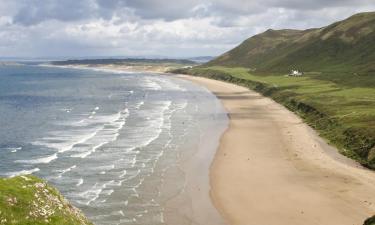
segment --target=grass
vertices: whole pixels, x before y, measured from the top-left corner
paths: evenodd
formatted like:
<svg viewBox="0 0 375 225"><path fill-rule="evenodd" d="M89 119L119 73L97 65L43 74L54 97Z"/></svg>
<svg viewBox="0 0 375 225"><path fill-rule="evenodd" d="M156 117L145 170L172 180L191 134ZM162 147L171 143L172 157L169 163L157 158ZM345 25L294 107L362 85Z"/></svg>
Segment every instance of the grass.
<svg viewBox="0 0 375 225"><path fill-rule="evenodd" d="M375 216L372 217L367 219L364 223L364 225L375 225Z"/></svg>
<svg viewBox="0 0 375 225"><path fill-rule="evenodd" d="M8 178L0 178L0 224L11 224L34 225L43 225L47 224L58 225L92 225L79 210L69 204L61 195L58 191L39 178L32 176L18 176L20 177Z"/></svg>
<svg viewBox="0 0 375 225"><path fill-rule="evenodd" d="M341 153L360 162L364 166L375 169L375 88L371 85L374 81L375 77L363 79L353 83L343 82L349 74L337 74L328 76L323 73L311 73L301 77L290 77L283 75L264 75L254 74L247 68L233 68L217 66L210 67L196 67L192 69L179 70L175 71L189 74L203 76L215 79L222 80L241 85L257 91L272 98L298 114L311 126L317 130L321 136L337 147ZM343 79L334 80L339 76Z"/></svg>
<svg viewBox="0 0 375 225"><path fill-rule="evenodd" d="M293 68L306 72L321 72L330 76L320 78L334 79L346 82L342 79L338 79L343 73L349 73L356 76L346 76L348 82L355 81L360 76L375 76L375 12L357 14L346 19L322 28L303 30L268 30L265 32L249 38L235 48L207 63L208 66L245 67L261 73L276 73L280 74L290 72Z"/></svg>

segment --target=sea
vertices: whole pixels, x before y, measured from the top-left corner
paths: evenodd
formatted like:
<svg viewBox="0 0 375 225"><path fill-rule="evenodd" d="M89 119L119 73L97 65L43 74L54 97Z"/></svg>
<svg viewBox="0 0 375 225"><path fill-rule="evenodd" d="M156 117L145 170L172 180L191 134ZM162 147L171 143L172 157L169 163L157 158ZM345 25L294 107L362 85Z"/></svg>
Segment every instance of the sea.
<svg viewBox="0 0 375 225"><path fill-rule="evenodd" d="M165 203L177 193L183 191L185 179L181 165L187 157L192 156L202 142L211 142L212 148L216 148L220 137L228 125L228 120L225 110L218 99L208 90L191 82L167 75L137 72L119 72L114 70L54 67L35 64L17 64L15 65L0 65L0 176L4 177L31 174L41 177L56 187L73 205L82 210L89 219L97 225L114 224L133 224L152 225L165 224ZM173 187L165 187L167 183Z"/></svg>

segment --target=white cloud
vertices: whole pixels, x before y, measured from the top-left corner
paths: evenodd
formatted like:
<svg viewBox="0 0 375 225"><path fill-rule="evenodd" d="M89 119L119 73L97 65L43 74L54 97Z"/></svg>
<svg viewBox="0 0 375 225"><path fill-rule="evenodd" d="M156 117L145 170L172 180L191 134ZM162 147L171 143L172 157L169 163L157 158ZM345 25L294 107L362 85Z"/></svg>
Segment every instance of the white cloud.
<svg viewBox="0 0 375 225"><path fill-rule="evenodd" d="M323 26L361 11L375 11L375 2L371 0L311 0L307 1L293 0L264 0L260 1L250 0L181 0L177 2L173 0L31 0L0 0L0 56L55 56L124 55L156 55L179 56L204 55L217 55L231 48L250 36L268 29L295 28L302 29Z"/></svg>

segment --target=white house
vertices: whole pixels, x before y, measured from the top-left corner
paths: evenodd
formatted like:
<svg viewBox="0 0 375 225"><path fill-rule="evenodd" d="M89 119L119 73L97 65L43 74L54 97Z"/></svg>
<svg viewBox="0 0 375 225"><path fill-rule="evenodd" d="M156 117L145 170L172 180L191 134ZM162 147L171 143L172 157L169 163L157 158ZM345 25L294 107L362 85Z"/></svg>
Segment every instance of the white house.
<svg viewBox="0 0 375 225"><path fill-rule="evenodd" d="M288 75L291 76L302 76L303 74L303 73L297 70L292 70L290 74Z"/></svg>

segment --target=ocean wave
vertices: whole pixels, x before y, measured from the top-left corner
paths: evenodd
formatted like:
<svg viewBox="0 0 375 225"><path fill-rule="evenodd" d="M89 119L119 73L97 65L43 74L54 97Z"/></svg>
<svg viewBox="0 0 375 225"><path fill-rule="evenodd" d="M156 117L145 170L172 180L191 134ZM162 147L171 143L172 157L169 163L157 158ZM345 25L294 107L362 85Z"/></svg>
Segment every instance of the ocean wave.
<svg viewBox="0 0 375 225"><path fill-rule="evenodd" d="M81 201L78 201L82 204L89 205L100 197L100 195L107 195L107 196L111 195L114 191L113 189L106 189L110 186L116 186L116 182L115 180L111 180L107 182L101 184L97 182L89 189L83 192L77 194L79 196L86 200L86 201L79 200ZM120 186L122 184L121 182Z"/></svg>
<svg viewBox="0 0 375 225"><path fill-rule="evenodd" d="M18 163L33 164L47 164L54 160L58 158L57 153L54 154L46 157L37 158L35 159L21 160L17 160L14 162Z"/></svg>
<svg viewBox="0 0 375 225"><path fill-rule="evenodd" d="M162 101L155 103L158 105L152 111L146 110L148 111L139 111L138 114L139 114L145 118L149 118L146 125L142 128L142 132L139 132L140 135L135 140L136 143L133 143L133 149L140 148L147 146L159 137L162 131L163 125L164 125L165 117L164 113L169 109L172 103L171 101Z"/></svg>
<svg viewBox="0 0 375 225"><path fill-rule="evenodd" d="M87 130L84 134L80 133L85 131L78 132L80 131L69 131L72 133L68 134L67 132L56 132L52 134L54 136L46 137L32 143L34 145L44 146L48 148L56 149L60 153L61 153L72 150L74 146L85 143L86 142L90 139L94 137L101 128L98 128L94 130Z"/></svg>
<svg viewBox="0 0 375 225"><path fill-rule="evenodd" d="M4 148L7 150L11 152L11 153L15 153L19 150L22 150L22 147L7 147L9 148Z"/></svg>
<svg viewBox="0 0 375 225"><path fill-rule="evenodd" d="M104 125L102 129L98 130L96 134L95 133L96 140L91 143L96 145L92 146L89 150L83 150L75 154L72 154L71 157L80 158L85 158L93 153L98 149L107 144L117 140L118 136L119 136L119 132L124 126L126 122L126 120L129 115L129 110L127 109L122 110L124 111L119 112L113 121L109 121L108 123ZM94 143L97 141L102 141L99 143Z"/></svg>
<svg viewBox="0 0 375 225"><path fill-rule="evenodd" d="M82 178L80 178L77 183L76 186L78 187L82 185L84 181L84 179Z"/></svg>
<svg viewBox="0 0 375 225"><path fill-rule="evenodd" d="M9 177L13 177L21 175L28 175L33 173L36 172L40 171L40 169L38 168L33 168L35 169L28 170L24 170L13 172L6 173L5 175Z"/></svg>
<svg viewBox="0 0 375 225"><path fill-rule="evenodd" d="M117 177L121 178L125 177L127 173L127 171L125 170L121 171L123 172Z"/></svg>
<svg viewBox="0 0 375 225"><path fill-rule="evenodd" d="M163 90L181 91L183 92L187 90L186 89L182 87L178 84L176 82L172 82L171 80L160 77L157 77L158 81L162 84Z"/></svg>
<svg viewBox="0 0 375 225"><path fill-rule="evenodd" d="M142 101L140 102L134 105L136 106L133 108L137 109L141 109L139 108L145 104L145 103L146 102Z"/></svg>
<svg viewBox="0 0 375 225"><path fill-rule="evenodd" d="M158 83L157 81L150 77L146 77L144 80L143 87L148 90L153 90L158 91L156 90L161 90L162 88Z"/></svg>
<svg viewBox="0 0 375 225"><path fill-rule="evenodd" d="M91 121L80 121L79 128L81 128L77 130L61 131L56 131L50 134L50 136L44 137L37 141L33 142L34 145L44 146L50 148L57 149L59 153L62 153L73 150L78 146L84 144L90 146L88 151L84 150L71 156L74 157L84 158L96 151L97 149L110 142L116 140L119 131L125 124L126 119L129 114L128 108L116 114L109 115L103 116L99 116ZM99 144L95 139L99 139L96 137L104 137L105 140L102 140ZM97 126L93 128L82 129L82 127L90 126L97 124ZM94 108L99 110L99 107ZM112 126L112 129L107 128Z"/></svg>
<svg viewBox="0 0 375 225"><path fill-rule="evenodd" d="M99 186L99 184L98 183L94 183L96 184L89 189L83 192L78 194L80 196L87 201L78 201L82 204L88 205L92 202L96 200L100 195L103 189L103 186Z"/></svg>
<svg viewBox="0 0 375 225"><path fill-rule="evenodd" d="M66 169L61 170L57 170L57 172L61 173L60 174L59 173L58 178L61 178L65 173L69 172L77 167L78 166L74 165Z"/></svg>

